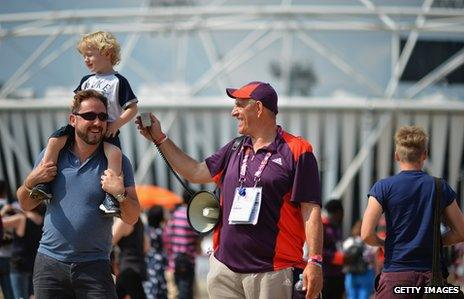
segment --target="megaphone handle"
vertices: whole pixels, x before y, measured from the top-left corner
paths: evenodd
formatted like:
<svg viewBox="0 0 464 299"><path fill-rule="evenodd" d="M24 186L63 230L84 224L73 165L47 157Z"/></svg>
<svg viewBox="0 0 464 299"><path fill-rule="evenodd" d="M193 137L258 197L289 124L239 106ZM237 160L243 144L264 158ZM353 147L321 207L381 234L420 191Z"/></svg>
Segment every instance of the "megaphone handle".
<svg viewBox="0 0 464 299"><path fill-rule="evenodd" d="M169 168L176 178L187 192L188 192L190 196L193 196L194 194L188 187L185 183L174 170L165 156L157 143L155 142L150 130L148 130L149 133L153 143L157 149L159 153L163 159L167 166Z"/></svg>
<svg viewBox="0 0 464 299"><path fill-rule="evenodd" d="M216 219L219 217L219 210L216 208L212 208L206 207L205 209L204 207L202 213L204 217Z"/></svg>

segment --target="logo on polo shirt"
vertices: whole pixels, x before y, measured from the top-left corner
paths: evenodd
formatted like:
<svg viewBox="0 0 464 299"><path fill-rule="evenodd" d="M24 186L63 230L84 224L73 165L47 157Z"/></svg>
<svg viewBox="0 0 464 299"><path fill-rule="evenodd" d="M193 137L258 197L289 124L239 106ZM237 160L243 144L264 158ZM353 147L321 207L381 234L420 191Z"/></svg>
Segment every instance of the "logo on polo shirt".
<svg viewBox="0 0 464 299"><path fill-rule="evenodd" d="M279 158L272 159L271 161L281 166L282 166L282 160L279 156Z"/></svg>

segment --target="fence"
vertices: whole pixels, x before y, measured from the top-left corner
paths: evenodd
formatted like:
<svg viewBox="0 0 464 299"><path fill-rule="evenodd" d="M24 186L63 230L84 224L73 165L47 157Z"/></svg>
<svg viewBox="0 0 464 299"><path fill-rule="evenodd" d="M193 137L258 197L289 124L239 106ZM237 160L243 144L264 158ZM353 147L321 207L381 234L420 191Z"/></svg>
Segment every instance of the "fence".
<svg viewBox="0 0 464 299"><path fill-rule="evenodd" d="M342 198L346 211L345 228L362 215L366 202L366 193L376 180L393 174L398 170L393 158L394 153L393 134L400 125L420 124L430 135L429 156L425 170L434 175L444 177L458 193L458 202L462 202L463 193L463 157L464 103L441 100L435 101L390 101L371 99L285 99L281 100L278 123L293 134L303 136L312 143L319 164L324 201L330 198ZM34 160L46 143L48 136L67 121L68 109L66 104L54 101L37 100L33 101L0 101L0 178L7 180L12 191L16 190L33 166ZM230 115L232 102L226 100L220 101L208 97L184 102L141 102L140 111L153 111L159 118L164 130L177 145L194 158L201 161L236 135L236 121ZM132 162L137 184L155 184L180 192L181 186L169 172L153 145L139 135L133 122L123 128L120 135L123 151ZM215 186L200 186L211 189Z"/></svg>

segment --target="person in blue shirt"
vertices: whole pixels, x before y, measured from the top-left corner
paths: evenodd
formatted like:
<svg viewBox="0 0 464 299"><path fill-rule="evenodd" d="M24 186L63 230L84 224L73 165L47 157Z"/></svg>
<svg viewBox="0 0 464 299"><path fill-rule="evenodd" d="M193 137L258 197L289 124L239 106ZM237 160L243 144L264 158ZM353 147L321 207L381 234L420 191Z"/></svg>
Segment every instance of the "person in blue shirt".
<svg viewBox="0 0 464 299"><path fill-rule="evenodd" d="M368 194L368 204L363 219L361 231L361 237L365 243L374 246L382 246L385 250L385 260L383 270L375 289L377 298L414 298L412 294L393 294L393 287L398 285L407 286L424 286L431 280L433 237L434 194L435 190L434 178L422 170L427 156L428 136L419 126L402 126L395 134L395 158L401 170L398 174L376 182ZM464 241L464 218L456 200L456 194L445 181L441 179L441 213L449 231L442 236L443 245L447 246ZM379 238L375 231L378 221L384 212L386 221L386 240ZM442 262L442 270L446 275L446 270Z"/></svg>
<svg viewBox="0 0 464 299"><path fill-rule="evenodd" d="M53 181L49 184L55 197L47 206L44 222L43 232L34 266L33 281L35 298L117 298L114 282L111 274L110 255L112 244L112 229L113 219L102 214L94 207L103 200L106 192L113 195L120 203L122 221L133 226L138 220L140 208L135 190L133 172L129 160L123 154L122 165L123 177L108 168L108 161L104 152L103 139L108 127L107 98L96 90L88 89L76 93L69 118L69 123L74 129L73 141L63 149L59 156L58 163L41 163L44 151L37 157L35 168L31 171L17 191L17 196L22 209L27 211L33 209L41 203L39 199L31 197L32 188L40 183Z"/></svg>

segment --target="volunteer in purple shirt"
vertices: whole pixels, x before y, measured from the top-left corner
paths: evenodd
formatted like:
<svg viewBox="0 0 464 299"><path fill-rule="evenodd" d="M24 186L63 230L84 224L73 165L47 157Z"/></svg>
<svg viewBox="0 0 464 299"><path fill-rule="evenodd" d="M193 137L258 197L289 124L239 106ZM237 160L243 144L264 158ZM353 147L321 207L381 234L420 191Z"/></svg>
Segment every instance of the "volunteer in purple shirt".
<svg viewBox="0 0 464 299"><path fill-rule="evenodd" d="M399 128L395 136L395 158L399 165L401 171L395 175L377 182L368 193L369 199L362 223L361 234L362 239L371 246L385 246L385 262L376 290L376 298L422 298L422 294L394 294L392 289L396 286L426 286L431 278L433 242L433 219L435 186L433 177L422 171L427 155L428 136L419 126L405 126ZM447 246L464 241L464 219L456 200L456 194L445 181L441 179L441 208L444 222L449 226L450 230L442 236L443 245ZM383 212L385 213L386 225L386 240L380 239L374 230ZM443 271L446 271L442 263Z"/></svg>
<svg viewBox="0 0 464 299"><path fill-rule="evenodd" d="M197 162L182 151L162 132L159 121L151 114L152 126L148 129L142 127L140 118L135 120L142 135L158 144L168 160L176 171L192 183L217 183L221 189L221 202L222 217L214 232L213 241L214 254L210 257L210 269L207 280L208 293L211 298L291 298L296 274L303 272L303 283L306 289L306 298L316 298L322 289L322 232L320 186L317 163L310 144L300 137L293 136L277 125L276 120L278 96L269 83L251 82L238 89L226 89L227 95L236 100L231 115L238 120L238 133L245 136L238 150L233 150L234 140L228 143L203 162ZM306 240L309 250L309 261L303 260L303 245Z"/></svg>

